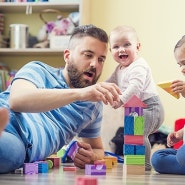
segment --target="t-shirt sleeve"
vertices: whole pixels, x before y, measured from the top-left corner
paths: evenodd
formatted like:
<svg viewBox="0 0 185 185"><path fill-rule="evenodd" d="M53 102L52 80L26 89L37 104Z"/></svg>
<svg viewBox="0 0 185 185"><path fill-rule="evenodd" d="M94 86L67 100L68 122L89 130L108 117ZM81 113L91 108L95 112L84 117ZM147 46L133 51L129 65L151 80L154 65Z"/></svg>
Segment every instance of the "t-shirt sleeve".
<svg viewBox="0 0 185 185"><path fill-rule="evenodd" d="M83 129L82 130L78 135L80 137L91 138L95 138L99 137L101 133L101 129L102 115L103 106L102 103L98 103L95 110L94 111L91 118L92 118L91 122L88 126Z"/></svg>

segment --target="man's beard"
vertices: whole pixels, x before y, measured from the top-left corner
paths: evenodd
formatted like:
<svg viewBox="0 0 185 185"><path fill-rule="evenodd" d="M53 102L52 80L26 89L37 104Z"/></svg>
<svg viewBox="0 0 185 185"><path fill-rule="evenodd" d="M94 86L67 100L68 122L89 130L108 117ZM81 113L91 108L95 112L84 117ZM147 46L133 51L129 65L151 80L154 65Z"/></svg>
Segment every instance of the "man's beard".
<svg viewBox="0 0 185 185"><path fill-rule="evenodd" d="M96 69L91 67L91 68L88 69L81 72L79 72L77 68L72 64L69 64L67 68L68 72L69 80L70 80L70 84L75 88L82 88L92 85L96 84L96 83L98 80L100 76L100 74L97 78L96 75ZM94 73L95 75L95 76L92 81L87 80L83 78L84 73L88 73L89 72Z"/></svg>

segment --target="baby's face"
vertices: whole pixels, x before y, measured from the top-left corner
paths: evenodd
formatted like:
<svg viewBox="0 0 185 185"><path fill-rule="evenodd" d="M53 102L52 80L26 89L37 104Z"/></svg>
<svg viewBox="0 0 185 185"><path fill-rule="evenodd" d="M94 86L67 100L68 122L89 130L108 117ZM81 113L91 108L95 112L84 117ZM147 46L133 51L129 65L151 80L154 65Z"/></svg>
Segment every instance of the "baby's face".
<svg viewBox="0 0 185 185"><path fill-rule="evenodd" d="M124 31L120 33L113 33L110 37L110 50L113 57L115 61L116 61L126 67L127 66L128 66L138 58L138 53L140 46L140 45L137 41L136 37L135 36L132 32L125 31L124 33Z"/></svg>

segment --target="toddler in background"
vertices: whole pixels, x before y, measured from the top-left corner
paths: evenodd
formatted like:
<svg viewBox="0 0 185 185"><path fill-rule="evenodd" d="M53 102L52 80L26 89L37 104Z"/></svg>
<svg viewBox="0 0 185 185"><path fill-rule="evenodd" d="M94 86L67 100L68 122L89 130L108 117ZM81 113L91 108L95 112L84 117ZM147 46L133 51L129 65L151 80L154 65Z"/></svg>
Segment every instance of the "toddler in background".
<svg viewBox="0 0 185 185"><path fill-rule="evenodd" d="M184 126L182 129L169 133L167 139L167 144L169 147L173 147L178 142L183 140L183 145L179 148L177 150L173 148L169 148L163 149L157 151L153 154L151 159L154 170L162 174L170 174L185 175L185 131ZM182 74L185 75L185 34L177 43L175 46L174 50L174 54L177 64L180 66ZM180 93L185 99L185 81L181 80L173 80L172 83L171 87L173 92L176 93Z"/></svg>
<svg viewBox="0 0 185 185"><path fill-rule="evenodd" d="M137 34L134 28L129 26L119 26L111 31L109 40L110 44L110 51L114 60L118 63L118 65L112 74L107 81L113 83L117 84L120 88L122 92L122 95L120 95L120 103L115 103L114 108L118 108L123 105L135 94L140 100L144 102L147 106L144 110L145 125L144 132L144 141L146 149L146 157L145 168L147 171L151 170L150 156L151 154L151 147L148 136L159 128L163 122L164 118L164 109L157 92L156 85L153 79L150 67L147 63L143 58L139 56L140 45Z"/></svg>

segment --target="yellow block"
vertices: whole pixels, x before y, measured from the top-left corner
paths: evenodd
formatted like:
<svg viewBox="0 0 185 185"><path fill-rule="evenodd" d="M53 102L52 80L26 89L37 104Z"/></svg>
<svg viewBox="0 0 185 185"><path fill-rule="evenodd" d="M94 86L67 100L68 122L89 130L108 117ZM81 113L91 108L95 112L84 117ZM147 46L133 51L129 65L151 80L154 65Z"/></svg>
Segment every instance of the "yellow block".
<svg viewBox="0 0 185 185"><path fill-rule="evenodd" d="M171 82L165 82L163 83L158 83L157 85L167 92L174 97L178 99L180 98L180 94L178 93L174 93L170 87L171 86Z"/></svg>

